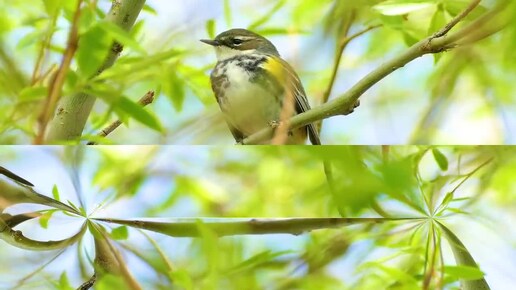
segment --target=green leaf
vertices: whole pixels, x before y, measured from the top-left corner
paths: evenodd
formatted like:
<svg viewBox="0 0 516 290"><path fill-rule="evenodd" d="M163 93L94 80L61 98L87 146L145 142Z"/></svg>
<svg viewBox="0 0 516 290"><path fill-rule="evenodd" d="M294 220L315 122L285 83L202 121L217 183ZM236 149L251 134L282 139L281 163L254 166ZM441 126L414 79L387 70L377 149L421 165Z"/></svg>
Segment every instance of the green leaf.
<svg viewBox="0 0 516 290"><path fill-rule="evenodd" d="M52 189L52 194L54 198L54 199L59 200L60 200L59 192L57 187L58 186L54 184L53 188Z"/></svg>
<svg viewBox="0 0 516 290"><path fill-rule="evenodd" d="M438 31L446 25L446 17L445 12L442 5L440 4L439 4L432 18L429 29L428 34L430 35L437 32ZM436 65L442 56L442 54L441 53L437 53L435 54L434 55L434 62Z"/></svg>
<svg viewBox="0 0 516 290"><path fill-rule="evenodd" d="M144 5L142 10L148 12L153 15L158 15L156 10L148 4L146 4Z"/></svg>
<svg viewBox="0 0 516 290"><path fill-rule="evenodd" d="M181 269L177 270L168 272L168 275L173 282L179 286L187 290L191 290L195 288L193 286L193 282L192 278L188 272L188 271Z"/></svg>
<svg viewBox="0 0 516 290"><path fill-rule="evenodd" d="M270 20L271 16L272 18L276 12L285 5L286 1L282 0L281 1L277 1L275 5L261 17L259 18L249 25L248 29L251 30L255 30L262 25Z"/></svg>
<svg viewBox="0 0 516 290"><path fill-rule="evenodd" d="M105 21L99 23L99 27L106 32L118 42L127 47L129 47L134 50L143 54L147 53L144 48L135 40L133 38L129 32L123 29L117 25L111 22Z"/></svg>
<svg viewBox="0 0 516 290"><path fill-rule="evenodd" d="M97 74L98 70L100 69L110 50L112 45L112 39L108 33L97 25L95 25L82 35L79 41L79 47L76 56L79 69L82 75L87 78L91 77Z"/></svg>
<svg viewBox="0 0 516 290"><path fill-rule="evenodd" d="M458 238L455 234L440 222L436 222L439 226L448 242L451 248L458 266L466 266L472 268L478 268L477 264L470 253L464 245ZM475 279L471 279L459 278L462 286L464 290L478 290L491 289L483 277Z"/></svg>
<svg viewBox="0 0 516 290"><path fill-rule="evenodd" d="M214 37L215 39L215 20L213 19L208 19L210 20L206 21L206 30L209 37L213 39Z"/></svg>
<svg viewBox="0 0 516 290"><path fill-rule="evenodd" d="M111 233L111 237L116 240L125 240L127 239L129 234L126 226L119 226L121 227L114 228Z"/></svg>
<svg viewBox="0 0 516 290"><path fill-rule="evenodd" d="M232 27L232 22L231 9L230 0L224 0L224 17L226 24L228 27Z"/></svg>
<svg viewBox="0 0 516 290"><path fill-rule="evenodd" d="M22 101L31 101L40 100L44 98L48 93L47 87L41 86L38 86L34 87L26 87L20 91L19 96L19 100Z"/></svg>
<svg viewBox="0 0 516 290"><path fill-rule="evenodd" d="M445 266L444 269L445 273L453 277L458 279L469 280L476 280L481 279L484 277L484 273L477 267L465 266Z"/></svg>
<svg viewBox="0 0 516 290"><path fill-rule="evenodd" d="M50 16L54 16L55 14L59 12L62 7L62 4L63 0L45 0L43 1L46 13Z"/></svg>
<svg viewBox="0 0 516 290"><path fill-rule="evenodd" d="M136 120L152 129L158 131L162 131L162 127L156 117L147 111L140 105L134 102L126 97L121 97L116 101L116 106L128 114Z"/></svg>
<svg viewBox="0 0 516 290"><path fill-rule="evenodd" d="M163 92L171 101L176 111L181 111L186 94L185 91L185 81L178 76L177 71L177 65L170 65L165 69L164 78L162 85Z"/></svg>
<svg viewBox="0 0 516 290"><path fill-rule="evenodd" d="M373 9L384 15L388 15L390 16L407 14L419 10L425 9L431 7L435 5L434 1L418 1L396 0L389 1L385 1L380 4L373 6Z"/></svg>
<svg viewBox="0 0 516 290"><path fill-rule="evenodd" d="M449 164L447 159L445 155L436 148L432 148L432 153L434 158L436 162L439 166L442 171L447 171L448 169Z"/></svg>
<svg viewBox="0 0 516 290"><path fill-rule="evenodd" d="M56 210L49 210L47 211L39 217L39 224L40 224L42 228L46 229L48 228L48 224L49 220L53 214Z"/></svg>
<svg viewBox="0 0 516 290"><path fill-rule="evenodd" d="M63 290L72 290L76 288L74 286L73 288L67 276L67 274L65 270L60 276L59 281L58 289Z"/></svg>

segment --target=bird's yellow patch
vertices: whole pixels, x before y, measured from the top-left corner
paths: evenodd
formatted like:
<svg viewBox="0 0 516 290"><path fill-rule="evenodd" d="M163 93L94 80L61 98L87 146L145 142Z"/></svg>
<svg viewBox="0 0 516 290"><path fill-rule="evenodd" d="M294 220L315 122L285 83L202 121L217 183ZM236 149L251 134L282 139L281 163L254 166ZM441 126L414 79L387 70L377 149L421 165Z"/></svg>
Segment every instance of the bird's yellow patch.
<svg viewBox="0 0 516 290"><path fill-rule="evenodd" d="M263 65L263 67L266 71L270 73L278 80L284 80L285 78L285 69L282 64L280 60L274 57L268 57L266 61Z"/></svg>

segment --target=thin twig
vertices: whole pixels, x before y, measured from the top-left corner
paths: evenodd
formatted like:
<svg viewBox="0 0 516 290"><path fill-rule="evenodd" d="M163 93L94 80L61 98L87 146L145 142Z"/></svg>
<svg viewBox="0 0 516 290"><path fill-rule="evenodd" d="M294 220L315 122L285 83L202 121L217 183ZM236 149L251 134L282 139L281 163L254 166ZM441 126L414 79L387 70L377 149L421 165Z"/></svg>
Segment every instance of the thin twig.
<svg viewBox="0 0 516 290"><path fill-rule="evenodd" d="M87 290L94 286L94 285L96 281L96 273L94 273L90 279L89 279L78 287L77 290Z"/></svg>
<svg viewBox="0 0 516 290"><path fill-rule="evenodd" d="M99 137L106 137L122 124L122 120L117 120L112 123L102 130L100 130L102 131L96 135ZM153 91L148 91L138 102L143 108L149 104L151 104L154 100L154 96L155 92ZM97 142L91 141L86 144L88 145L97 145Z"/></svg>
<svg viewBox="0 0 516 290"><path fill-rule="evenodd" d="M357 38L374 29L378 28L382 26L382 23L377 25L373 25L366 28L350 36L346 36L345 38L340 41L335 60L332 70L332 74L327 89L326 89L322 99L322 103L326 103L328 100L334 85L338 71L342 58L343 53L346 48L351 41Z"/></svg>
<svg viewBox="0 0 516 290"><path fill-rule="evenodd" d="M82 0L78 0L77 3L67 43L67 46L63 55L63 58L59 68L49 86L49 94L44 103L42 112L38 118L39 124L39 130L34 141L35 144L42 144L44 140L47 125L54 111L61 94L61 90L65 80L65 78L74 55L78 47L78 43L79 39L78 32L79 21L80 17Z"/></svg>
<svg viewBox="0 0 516 290"><path fill-rule="evenodd" d="M473 10L478 6L481 1L482 0L473 0L466 8L465 10L464 10L454 18L440 30L434 34L431 38L437 38L441 37L445 35L455 26L462 20Z"/></svg>

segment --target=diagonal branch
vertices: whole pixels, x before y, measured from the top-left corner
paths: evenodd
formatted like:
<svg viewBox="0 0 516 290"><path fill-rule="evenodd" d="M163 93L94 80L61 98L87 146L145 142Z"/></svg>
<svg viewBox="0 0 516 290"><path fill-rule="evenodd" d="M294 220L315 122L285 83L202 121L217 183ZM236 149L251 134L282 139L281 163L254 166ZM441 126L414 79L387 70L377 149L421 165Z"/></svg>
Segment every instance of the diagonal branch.
<svg viewBox="0 0 516 290"><path fill-rule="evenodd" d="M96 96L81 92L68 96L64 96L60 101L53 120L49 124L49 131L44 142L49 143L65 142L72 140L78 140L81 135L94 104L96 100ZM146 0L117 0L112 2L112 6L106 18L106 20L115 24L127 31L131 29L144 5ZM97 70L97 75L113 65L123 49L122 45L118 42L114 42L105 61Z"/></svg>
<svg viewBox="0 0 516 290"><path fill-rule="evenodd" d="M481 39L481 37L486 37L502 29L510 20L506 17L499 17L499 15L509 3L505 1L501 1L499 5L476 20L470 23L452 34L446 34L440 37L430 36L418 42L396 57L388 61L367 75L346 92L337 98L330 101L318 107L292 117L289 122L291 130L330 117L340 115L344 115L350 111L361 96L374 85L392 73L415 59L427 54L438 53L445 51L463 44L471 43L467 37L473 33L478 35L475 39ZM267 139L272 133L271 128L265 128L243 140L241 144L255 144ZM459 17L453 20L439 31L446 31L447 27L453 28L455 22L464 19L478 0L473 0ZM495 25L488 25L495 17L497 20Z"/></svg>
<svg viewBox="0 0 516 290"><path fill-rule="evenodd" d="M122 124L122 120L117 120L109 125L105 128L101 130L102 131L96 135L99 137L106 137L116 129ZM154 101L154 91L148 91L137 103L143 107L144 107L150 104ZM88 145L97 145L97 142L93 141L91 141L86 144Z"/></svg>

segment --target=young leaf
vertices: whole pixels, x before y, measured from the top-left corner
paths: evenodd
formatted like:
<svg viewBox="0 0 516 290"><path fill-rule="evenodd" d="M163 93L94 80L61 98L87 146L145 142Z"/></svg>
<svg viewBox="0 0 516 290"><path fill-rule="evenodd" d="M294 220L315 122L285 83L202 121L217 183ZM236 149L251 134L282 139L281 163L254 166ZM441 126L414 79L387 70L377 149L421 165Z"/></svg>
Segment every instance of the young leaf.
<svg viewBox="0 0 516 290"><path fill-rule="evenodd" d="M42 228L46 229L48 228L48 224L49 220L50 219L52 215L56 210L49 210L47 211L39 217L39 222Z"/></svg>
<svg viewBox="0 0 516 290"><path fill-rule="evenodd" d="M125 46L129 47L138 52L145 54L146 52L140 44L132 37L130 33L112 22L104 21L98 26L106 32L118 42L119 42Z"/></svg>
<svg viewBox="0 0 516 290"><path fill-rule="evenodd" d="M148 112L141 106L126 97L120 97L116 103L118 107L139 122L157 131L162 131L161 125L155 116Z"/></svg>
<svg viewBox="0 0 516 290"><path fill-rule="evenodd" d="M206 30L209 37L213 39L215 36L215 20L213 19L209 19L206 23Z"/></svg>
<svg viewBox="0 0 516 290"><path fill-rule="evenodd" d="M129 234L126 226L119 226L121 227L114 228L111 233L111 237L116 240L125 240L127 239Z"/></svg>
<svg viewBox="0 0 516 290"><path fill-rule="evenodd" d="M436 148L432 148L432 153L434 158L436 162L439 166L442 171L444 171L448 170L448 161L445 155Z"/></svg>
<svg viewBox="0 0 516 290"><path fill-rule="evenodd" d="M407 14L419 10L431 7L434 5L433 1L428 1L424 2L420 1L395 0L394 0L390 1L385 1L380 4L373 6L373 9L384 15L390 15L388 16L396 15L400 15Z"/></svg>
<svg viewBox="0 0 516 290"><path fill-rule="evenodd" d="M100 68L108 54L112 43L112 39L106 31L100 28L100 25L95 25L82 35L79 41L79 47L76 56L78 66L82 75L87 78L94 76Z"/></svg>
<svg viewBox="0 0 516 290"><path fill-rule="evenodd" d="M445 273L457 279L470 280L476 280L481 279L484 277L484 273L477 267L465 266L445 266L444 269Z"/></svg>
<svg viewBox="0 0 516 290"><path fill-rule="evenodd" d="M53 188L52 189L52 194L54 199L59 200L60 200L60 197L59 192L57 187L58 186L54 184Z"/></svg>
<svg viewBox="0 0 516 290"><path fill-rule="evenodd" d="M440 222L436 222L439 226L443 232L445 237L448 241L454 255L456 262L457 266L465 266L473 268L478 268L477 264L470 253L464 245L458 238L455 234ZM464 290L479 290L490 289L487 283L483 277L473 280L471 279L459 278L462 286Z"/></svg>

